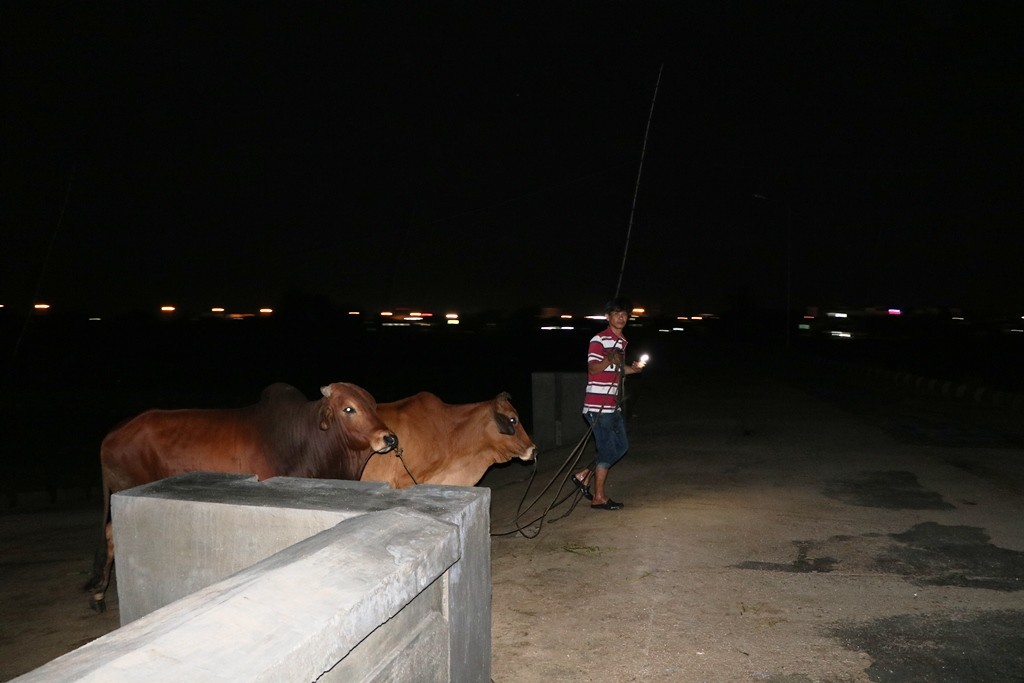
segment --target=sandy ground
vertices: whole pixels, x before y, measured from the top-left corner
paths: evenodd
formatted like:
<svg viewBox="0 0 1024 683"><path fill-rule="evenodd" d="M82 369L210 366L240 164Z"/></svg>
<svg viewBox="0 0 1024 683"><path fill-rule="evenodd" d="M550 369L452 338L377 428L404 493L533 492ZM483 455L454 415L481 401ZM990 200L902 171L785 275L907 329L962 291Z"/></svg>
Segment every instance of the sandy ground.
<svg viewBox="0 0 1024 683"><path fill-rule="evenodd" d="M81 589L91 575L93 559L100 537L101 506L97 499L96 504L4 515L0 516L0 680L6 680L31 670L114 629L119 626L116 591L110 591L107 612L99 614L90 609L88 596Z"/></svg>
<svg viewBox="0 0 1024 683"><path fill-rule="evenodd" d="M493 538L494 681L1024 681L1024 540L1021 447L1017 436L940 419L945 438L936 439L893 426L893 417L922 421L922 406L899 404L854 414L777 382L720 372L647 387L632 423L632 451L612 472L610 496L627 504L621 512L596 511L581 503L567 518L545 525L533 541L518 534ZM502 514L521 499L520 487L495 487L495 528L502 528ZM568 451L548 453L537 480L554 479ZM987 435L984 449L947 445L964 442L965 433Z"/></svg>
<svg viewBox="0 0 1024 683"><path fill-rule="evenodd" d="M845 392L839 404L763 375L720 365L685 374L647 377L630 425L632 450L611 474L609 494L627 505L620 511L591 510L585 500L562 520L571 500L554 509L533 539L510 531L532 468L518 464L491 471L481 484L492 487L493 681L771 681L778 683L881 681L1024 681L1024 441L998 425L971 426L889 397L864 401L860 394ZM117 627L118 609L113 592L107 613L92 613L80 588L89 575L98 532L99 502L65 508L0 515L0 679L8 680ZM541 500L523 519L532 521L556 495L570 447L543 452L528 500Z"/></svg>

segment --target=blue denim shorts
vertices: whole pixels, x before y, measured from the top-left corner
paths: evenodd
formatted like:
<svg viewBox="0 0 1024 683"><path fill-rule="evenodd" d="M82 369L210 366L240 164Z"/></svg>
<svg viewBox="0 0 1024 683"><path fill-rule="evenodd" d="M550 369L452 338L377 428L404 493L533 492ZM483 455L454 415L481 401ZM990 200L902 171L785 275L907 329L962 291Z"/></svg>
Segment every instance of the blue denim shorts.
<svg viewBox="0 0 1024 683"><path fill-rule="evenodd" d="M610 413L599 413L589 412L585 414L585 418L592 426L597 449L596 466L607 469L620 460L629 448L624 419L620 410Z"/></svg>

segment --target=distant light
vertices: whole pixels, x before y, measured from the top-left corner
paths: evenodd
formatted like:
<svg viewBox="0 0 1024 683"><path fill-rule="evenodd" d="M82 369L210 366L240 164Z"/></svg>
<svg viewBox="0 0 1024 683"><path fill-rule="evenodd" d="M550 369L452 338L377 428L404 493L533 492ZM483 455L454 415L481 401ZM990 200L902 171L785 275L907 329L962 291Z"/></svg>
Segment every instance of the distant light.
<svg viewBox="0 0 1024 683"><path fill-rule="evenodd" d="M833 330L834 331L830 331L831 336L839 338L852 338L852 336L849 332Z"/></svg>
<svg viewBox="0 0 1024 683"><path fill-rule="evenodd" d="M36 310L48 310L52 307L48 304L44 303L37 303L32 307Z"/></svg>
<svg viewBox="0 0 1024 683"><path fill-rule="evenodd" d="M460 320L450 318L446 321L448 325L458 325L460 324Z"/></svg>
<svg viewBox="0 0 1024 683"><path fill-rule="evenodd" d="M889 309L888 310L888 314L898 316L902 314L902 310L895 308L891 308Z"/></svg>
<svg viewBox="0 0 1024 683"><path fill-rule="evenodd" d="M423 316L419 315L411 314L404 318L405 320L414 322L423 320Z"/></svg>
<svg viewBox="0 0 1024 683"><path fill-rule="evenodd" d="M695 321L699 321L703 320L703 316L697 315L699 316L693 316L692 315L691 320Z"/></svg>
<svg viewBox="0 0 1024 683"><path fill-rule="evenodd" d="M458 313L446 313L445 315L446 319L451 320L456 320L460 317Z"/></svg>
<svg viewBox="0 0 1024 683"><path fill-rule="evenodd" d="M963 317L959 316L953 316L952 319L954 320L963 321L964 319Z"/></svg>
<svg viewBox="0 0 1024 683"><path fill-rule="evenodd" d="M687 316L677 316L677 320L689 320L689 317Z"/></svg>
<svg viewBox="0 0 1024 683"><path fill-rule="evenodd" d="M273 313L273 309L271 308L259 308L259 313L264 315L268 315Z"/></svg>
<svg viewBox="0 0 1024 683"><path fill-rule="evenodd" d="M560 317L562 319L572 319L573 316L570 314L561 314Z"/></svg>
<svg viewBox="0 0 1024 683"><path fill-rule="evenodd" d="M576 329L572 326L542 326L540 329L543 331L570 331Z"/></svg>
<svg viewBox="0 0 1024 683"><path fill-rule="evenodd" d="M355 316L360 315L360 312L358 311L348 311L348 315L352 315Z"/></svg>
<svg viewBox="0 0 1024 683"><path fill-rule="evenodd" d="M815 319L815 316L813 315L805 315L804 314L803 319Z"/></svg>
<svg viewBox="0 0 1024 683"><path fill-rule="evenodd" d="M91 321L99 321L102 319L99 317L89 317L88 320Z"/></svg>
<svg viewBox="0 0 1024 683"><path fill-rule="evenodd" d="M589 315L584 317L586 317L586 319L595 320L603 320L607 317L604 315Z"/></svg>
<svg viewBox="0 0 1024 683"><path fill-rule="evenodd" d="M385 317L389 316L393 316L393 312L389 311L383 311L379 314L382 316L386 316Z"/></svg>
<svg viewBox="0 0 1024 683"><path fill-rule="evenodd" d="M222 307L214 307L210 309L212 313L224 313L225 309Z"/></svg>
<svg viewBox="0 0 1024 683"><path fill-rule="evenodd" d="M641 307L634 307L632 310L632 314L635 315L642 315L646 313L645 308Z"/></svg>
<svg viewBox="0 0 1024 683"><path fill-rule="evenodd" d="M161 306L160 310L163 312L168 313L173 312L176 310L174 306L168 305L163 305L165 306Z"/></svg>
<svg viewBox="0 0 1024 683"><path fill-rule="evenodd" d="M843 318L847 318L849 314L842 312L829 312L827 313L828 317Z"/></svg>
<svg viewBox="0 0 1024 683"><path fill-rule="evenodd" d="M810 330L810 325L806 323L802 323L798 325L798 329L805 330Z"/></svg>

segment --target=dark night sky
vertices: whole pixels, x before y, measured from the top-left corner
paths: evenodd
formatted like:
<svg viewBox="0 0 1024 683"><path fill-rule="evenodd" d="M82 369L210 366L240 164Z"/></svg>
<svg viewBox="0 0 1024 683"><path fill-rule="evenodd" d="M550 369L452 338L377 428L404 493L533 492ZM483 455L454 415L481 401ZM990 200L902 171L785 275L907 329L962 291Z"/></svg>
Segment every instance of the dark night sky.
<svg viewBox="0 0 1024 683"><path fill-rule="evenodd" d="M286 293L316 294L345 305L516 309L530 304L595 309L613 293L619 277L643 140L659 70L662 66L622 287L640 303L675 313L727 308L741 301L769 307L783 303L788 252L793 305L955 306L1016 314L1024 307L1021 267L1024 236L1024 10L1018 2L735 2L427 3L387 2L57 3L3 0L2 225L0 303L19 308L36 296L57 306L101 313L170 303L199 311L216 304L235 310L275 304Z"/></svg>

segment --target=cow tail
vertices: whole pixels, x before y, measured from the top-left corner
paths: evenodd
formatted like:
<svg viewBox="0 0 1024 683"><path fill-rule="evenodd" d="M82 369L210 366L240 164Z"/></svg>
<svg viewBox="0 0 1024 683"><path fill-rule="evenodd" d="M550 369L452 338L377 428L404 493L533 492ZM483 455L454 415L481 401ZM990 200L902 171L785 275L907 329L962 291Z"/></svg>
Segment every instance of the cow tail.
<svg viewBox="0 0 1024 683"><path fill-rule="evenodd" d="M87 583L83 587L83 591L90 591L96 588L102 578L102 574L106 559L106 529L110 519L110 488L104 479L102 488L103 504L103 510L100 531L101 529L100 539L103 541L99 548L95 551L93 561L93 568L91 576Z"/></svg>
<svg viewBox="0 0 1024 683"><path fill-rule="evenodd" d="M103 594L109 584L111 565L112 545L111 530L111 489L104 476L102 491L104 504L101 525L101 542L94 554L93 571L92 575L88 582L83 586L83 590L87 592L92 591L98 594ZM94 608L98 608L94 598Z"/></svg>

